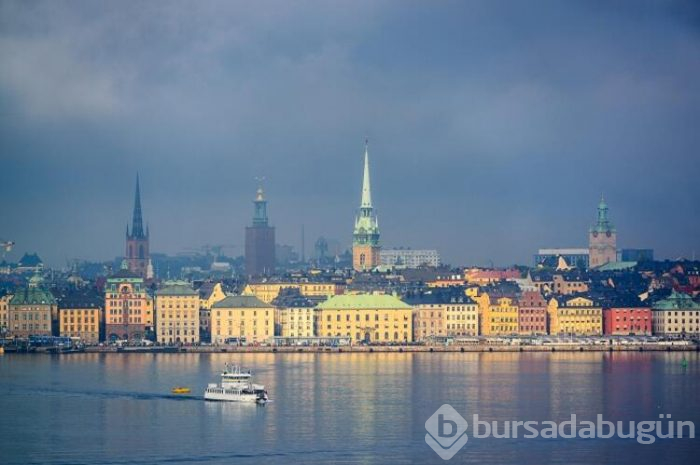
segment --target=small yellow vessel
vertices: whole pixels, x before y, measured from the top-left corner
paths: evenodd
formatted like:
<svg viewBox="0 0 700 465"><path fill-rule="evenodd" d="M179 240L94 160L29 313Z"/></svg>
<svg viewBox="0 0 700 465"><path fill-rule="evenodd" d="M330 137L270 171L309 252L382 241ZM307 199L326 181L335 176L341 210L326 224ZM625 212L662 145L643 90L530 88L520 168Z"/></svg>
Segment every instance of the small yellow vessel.
<svg viewBox="0 0 700 465"><path fill-rule="evenodd" d="M190 388L184 387L175 387L171 389L171 393L176 394L188 394L191 392Z"/></svg>

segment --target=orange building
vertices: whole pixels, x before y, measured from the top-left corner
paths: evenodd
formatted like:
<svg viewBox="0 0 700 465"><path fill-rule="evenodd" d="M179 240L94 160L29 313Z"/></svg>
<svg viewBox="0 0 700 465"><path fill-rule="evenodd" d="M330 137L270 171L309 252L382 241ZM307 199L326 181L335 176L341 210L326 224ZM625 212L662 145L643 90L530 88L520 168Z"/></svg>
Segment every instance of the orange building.
<svg viewBox="0 0 700 465"><path fill-rule="evenodd" d="M124 265L120 271L108 279L105 288L105 335L108 340L122 339L127 340L140 340L153 331L154 316L153 309L153 300L148 293L142 277L125 269Z"/></svg>

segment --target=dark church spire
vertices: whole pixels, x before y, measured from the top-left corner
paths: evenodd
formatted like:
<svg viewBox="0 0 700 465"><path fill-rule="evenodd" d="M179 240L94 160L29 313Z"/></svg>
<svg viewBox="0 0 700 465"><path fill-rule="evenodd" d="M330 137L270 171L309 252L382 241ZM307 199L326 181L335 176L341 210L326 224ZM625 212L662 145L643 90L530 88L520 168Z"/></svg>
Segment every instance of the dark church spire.
<svg viewBox="0 0 700 465"><path fill-rule="evenodd" d="M133 219L131 231L131 236L137 238L143 238L147 236L144 234L143 223L140 194L139 176L137 172L135 197L133 215Z"/></svg>

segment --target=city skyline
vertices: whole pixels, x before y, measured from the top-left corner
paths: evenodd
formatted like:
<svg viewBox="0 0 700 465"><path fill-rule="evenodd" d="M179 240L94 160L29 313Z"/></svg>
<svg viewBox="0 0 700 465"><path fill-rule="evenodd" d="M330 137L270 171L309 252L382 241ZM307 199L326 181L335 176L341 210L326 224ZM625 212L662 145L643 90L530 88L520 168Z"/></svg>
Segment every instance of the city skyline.
<svg viewBox="0 0 700 465"><path fill-rule="evenodd" d="M126 3L117 8L55 8L53 2L39 2L30 10L21 3L3 2L0 49L5 65L0 73L0 150L2 154L0 238L18 243L8 259L15 260L24 252L36 252L55 267L72 258L104 260L123 254L123 225L130 215L134 173L141 172L145 216L150 220L152 252L176 253L202 244L235 243L241 256L255 176L265 174L271 221L277 228L278 242L299 247L301 226L305 226L307 249L318 236L334 238L349 248L360 179L361 143L366 134L372 142L372 172L384 247L438 248L446 263L478 265L528 263L538 248L585 246L599 196L604 191L620 234L621 247L652 247L660 258L692 257L700 232L697 137L693 122L699 118L700 70L696 58L700 43L692 20L698 9L690 3L639 6L631 11L604 5L559 5L555 1L538 14L516 4L506 8L479 2L433 10L429 6L362 3L332 7L320 5L310 14L290 6L205 4L190 8L154 3L150 14L132 22L140 5Z"/></svg>

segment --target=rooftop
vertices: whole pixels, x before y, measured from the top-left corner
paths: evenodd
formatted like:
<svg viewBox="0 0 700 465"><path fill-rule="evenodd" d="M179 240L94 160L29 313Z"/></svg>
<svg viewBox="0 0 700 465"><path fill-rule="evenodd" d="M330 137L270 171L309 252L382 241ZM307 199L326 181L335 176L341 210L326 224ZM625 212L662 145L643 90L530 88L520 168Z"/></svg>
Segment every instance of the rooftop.
<svg viewBox="0 0 700 465"><path fill-rule="evenodd" d="M272 306L264 302L255 296L249 295L237 295L233 296L228 296L222 300L214 304L212 308L269 308Z"/></svg>
<svg viewBox="0 0 700 465"><path fill-rule="evenodd" d="M393 295L381 294L346 294L334 296L318 305L319 309L339 310L342 309L409 309L412 307Z"/></svg>

